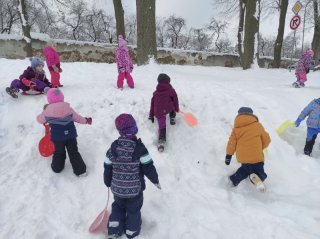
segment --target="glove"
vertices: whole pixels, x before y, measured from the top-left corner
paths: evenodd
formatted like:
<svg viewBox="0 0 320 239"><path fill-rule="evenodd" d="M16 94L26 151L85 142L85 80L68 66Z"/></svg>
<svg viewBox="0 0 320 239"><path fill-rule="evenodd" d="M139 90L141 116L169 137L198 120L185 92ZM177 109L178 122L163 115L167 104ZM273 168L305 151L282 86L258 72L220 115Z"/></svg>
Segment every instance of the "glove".
<svg viewBox="0 0 320 239"><path fill-rule="evenodd" d="M225 160L225 164L228 165L229 165L231 161L232 155L226 155Z"/></svg>
<svg viewBox="0 0 320 239"><path fill-rule="evenodd" d="M59 71L60 73L64 71L60 68Z"/></svg>
<svg viewBox="0 0 320 239"><path fill-rule="evenodd" d="M160 191L162 189L160 183L156 184L154 184Z"/></svg>
<svg viewBox="0 0 320 239"><path fill-rule="evenodd" d="M22 83L33 90L35 87L36 86L35 83L30 80L29 80L25 78L23 78L22 81Z"/></svg>
<svg viewBox="0 0 320 239"><path fill-rule="evenodd" d="M295 122L295 126L298 127L299 127L299 126L301 122L302 121L298 118Z"/></svg>
<svg viewBox="0 0 320 239"><path fill-rule="evenodd" d="M87 124L91 125L92 123L92 119L93 118L89 117L84 118L86 119L86 124Z"/></svg>
<svg viewBox="0 0 320 239"><path fill-rule="evenodd" d="M150 120L153 124L154 122L154 117L153 116L149 116L148 120Z"/></svg>
<svg viewBox="0 0 320 239"><path fill-rule="evenodd" d="M307 74L310 72L310 68L309 67L306 71L306 75Z"/></svg>
<svg viewBox="0 0 320 239"><path fill-rule="evenodd" d="M44 111L49 104L45 104L43 107L43 109Z"/></svg>

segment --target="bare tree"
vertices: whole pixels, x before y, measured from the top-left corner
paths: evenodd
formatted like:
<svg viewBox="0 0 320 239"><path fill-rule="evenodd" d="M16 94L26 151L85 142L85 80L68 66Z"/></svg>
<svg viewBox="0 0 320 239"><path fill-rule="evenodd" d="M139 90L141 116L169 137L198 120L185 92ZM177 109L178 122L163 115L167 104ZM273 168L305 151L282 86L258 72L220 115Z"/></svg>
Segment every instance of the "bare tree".
<svg viewBox="0 0 320 239"><path fill-rule="evenodd" d="M157 18L156 21L156 28L157 42L157 46L162 47L164 47L166 42L166 37L165 22L165 18Z"/></svg>
<svg viewBox="0 0 320 239"><path fill-rule="evenodd" d="M288 7L288 0L279 0L278 5L276 6L280 7L280 12L277 38L274 45L274 57L273 68L279 68L280 66L281 57L281 53L283 42L284 31L285 25L286 16Z"/></svg>
<svg viewBox="0 0 320 239"><path fill-rule="evenodd" d="M209 35L206 31L208 30L205 28L200 28L196 29L192 29L193 35L193 40L192 42L195 49L196 50L202 51L207 49L209 48L211 44L211 40Z"/></svg>
<svg viewBox="0 0 320 239"><path fill-rule="evenodd" d="M215 43L216 47L217 48L219 53L228 53L232 52L232 44L229 38L222 38L220 39Z"/></svg>
<svg viewBox="0 0 320 239"><path fill-rule="evenodd" d="M167 35L171 42L171 47L173 48L177 48L178 44L179 36L181 35L181 31L185 25L185 20L182 18L178 17L178 18L173 15L171 16L165 21L167 34Z"/></svg>
<svg viewBox="0 0 320 239"><path fill-rule="evenodd" d="M19 21L18 2L19 1L13 0L15 1L9 0L0 0L0 33L5 33L10 34L13 26Z"/></svg>
<svg viewBox="0 0 320 239"><path fill-rule="evenodd" d="M137 42L137 20L136 15L131 15L126 17L125 16L126 34L126 40L132 44L136 44Z"/></svg>
<svg viewBox="0 0 320 239"><path fill-rule="evenodd" d="M31 57L33 55L32 44L32 40L30 32L30 28L31 28L28 22L28 18L26 5L25 0L19 0L19 5L18 9L19 9L20 18L22 26L23 36L24 34L24 39L26 43L26 45L23 49L25 50L26 54L27 57Z"/></svg>
<svg viewBox="0 0 320 239"><path fill-rule="evenodd" d="M136 1L137 17L137 61L138 65L140 65L148 63L149 57L154 57L154 59L157 59L156 30L155 6L155 0L140 0Z"/></svg>
<svg viewBox="0 0 320 239"><path fill-rule="evenodd" d="M315 55L314 57L316 61L316 64L319 64L320 54L320 11L319 7L320 5L320 1L318 0L313 0L314 16L314 33L312 43L312 47L314 51Z"/></svg>
<svg viewBox="0 0 320 239"><path fill-rule="evenodd" d="M225 33L225 31L227 27L227 22L223 22L219 21L214 18L212 18L208 27L208 29L212 31L213 32L213 36L216 38L215 41L215 45L219 53L220 51L221 53L221 47L220 49L221 44L218 44L221 34Z"/></svg>
<svg viewBox="0 0 320 239"><path fill-rule="evenodd" d="M113 0L114 9L115 11L116 23L116 27L117 31L116 32L117 36L121 35L125 38L126 38L125 31L124 12L122 4L122 0Z"/></svg>

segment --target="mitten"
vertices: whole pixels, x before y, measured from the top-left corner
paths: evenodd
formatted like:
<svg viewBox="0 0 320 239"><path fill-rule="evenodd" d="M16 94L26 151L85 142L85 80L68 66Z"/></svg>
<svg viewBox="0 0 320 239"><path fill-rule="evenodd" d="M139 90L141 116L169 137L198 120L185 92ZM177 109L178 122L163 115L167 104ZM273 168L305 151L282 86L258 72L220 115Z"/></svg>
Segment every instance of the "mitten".
<svg viewBox="0 0 320 239"><path fill-rule="evenodd" d="M150 120L153 124L154 122L154 117L153 116L149 116L148 120Z"/></svg>
<svg viewBox="0 0 320 239"><path fill-rule="evenodd" d="M86 119L86 123L90 125L92 124L92 119L93 118L89 117L84 118Z"/></svg>
<svg viewBox="0 0 320 239"><path fill-rule="evenodd" d="M301 122L302 121L298 118L295 122L295 126L298 127L299 127L299 126Z"/></svg>
<svg viewBox="0 0 320 239"><path fill-rule="evenodd" d="M154 184L157 188L161 190L162 189L160 183L156 184Z"/></svg>
<svg viewBox="0 0 320 239"><path fill-rule="evenodd" d="M228 165L229 165L231 161L232 155L226 155L225 160L225 164Z"/></svg>

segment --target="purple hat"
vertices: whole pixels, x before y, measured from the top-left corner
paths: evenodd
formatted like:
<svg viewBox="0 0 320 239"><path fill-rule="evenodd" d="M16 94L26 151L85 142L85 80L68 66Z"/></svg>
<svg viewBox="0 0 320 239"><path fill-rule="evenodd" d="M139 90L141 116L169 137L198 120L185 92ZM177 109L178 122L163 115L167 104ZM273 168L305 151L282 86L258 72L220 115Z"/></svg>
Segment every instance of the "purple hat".
<svg viewBox="0 0 320 239"><path fill-rule="evenodd" d="M138 129L135 120L131 114L120 114L115 120L115 124L118 131L121 136L128 135L135 135L138 133Z"/></svg>
<svg viewBox="0 0 320 239"><path fill-rule="evenodd" d="M123 37L124 36L120 35L118 37L118 46L121 47L125 45L127 45L127 41L123 39Z"/></svg>

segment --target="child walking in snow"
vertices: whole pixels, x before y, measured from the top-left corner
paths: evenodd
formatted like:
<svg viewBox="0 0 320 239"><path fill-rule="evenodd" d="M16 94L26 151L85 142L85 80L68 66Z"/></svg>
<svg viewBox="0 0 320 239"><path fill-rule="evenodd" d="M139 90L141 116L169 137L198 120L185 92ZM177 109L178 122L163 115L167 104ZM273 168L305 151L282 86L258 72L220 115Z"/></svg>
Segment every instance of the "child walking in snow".
<svg viewBox="0 0 320 239"><path fill-rule="evenodd" d="M130 88L134 88L134 82L132 77L130 73L132 73L133 67L132 61L129 54L129 50L127 46L127 42L124 40L122 35L119 35L118 40L118 47L116 50L116 59L118 71L118 74L117 87L122 90L123 88L123 83L125 78L127 81L127 83Z"/></svg>
<svg viewBox="0 0 320 239"><path fill-rule="evenodd" d="M60 59L59 55L56 50L57 45L56 44L55 42L51 41L49 41L43 51L44 55L46 59L47 66L49 70L51 77L51 81L52 87L57 88L57 87L61 87L64 86L60 84L60 74L62 71L61 67L60 66Z"/></svg>
<svg viewBox="0 0 320 239"><path fill-rule="evenodd" d="M141 210L143 203L143 192L146 186L145 184L144 175L158 188L161 189L158 178L158 175L148 151L140 139L136 137L138 130L135 120L130 114L121 114L116 118L115 123L117 130L119 131L120 137L112 143L106 154L104 165L104 183L109 188L110 186L114 196L114 201L112 205L112 211L109 218L108 229L108 238L117 238L124 234L129 238L133 238L139 235L142 223L141 216Z"/></svg>
<svg viewBox="0 0 320 239"><path fill-rule="evenodd" d="M151 104L149 116L149 120L154 124L154 115L157 119L159 127L158 136L159 144L164 144L166 141L166 115L169 114L170 120L170 125L175 125L176 112L179 112L179 106L178 97L175 90L170 83L170 77L167 75L162 73L161 75L160 73L157 80L158 84L151 100Z"/></svg>
<svg viewBox="0 0 320 239"><path fill-rule="evenodd" d="M267 174L264 171L264 155L263 150L268 147L271 140L268 133L267 133L262 125L254 114L252 109L248 107L241 107L238 111L238 115L235 119L234 123L234 127L228 142L226 151L225 164L229 165L233 154L236 152L237 161L241 163L241 167L232 175L229 178L234 186L237 186L239 183L250 175L251 180L254 173L263 181L267 178Z"/></svg>
<svg viewBox="0 0 320 239"><path fill-rule="evenodd" d="M310 102L303 110L295 122L296 127L299 127L300 123L308 116L307 123L307 134L306 143L304 149L304 154L310 156L312 152L314 144L318 134L320 131L320 98L319 98Z"/></svg>
<svg viewBox="0 0 320 239"><path fill-rule="evenodd" d="M12 81L10 87L6 87L6 92L14 98L18 98L17 94L21 89L24 93L25 92L30 90L37 91L40 93L44 92L45 87L51 87L51 85L45 75L45 71L43 70L44 64L44 63L40 58L36 57L32 57L31 59L30 57L31 66L27 68L24 72L19 78Z"/></svg>
<svg viewBox="0 0 320 239"><path fill-rule="evenodd" d="M309 72L314 53L312 49L307 49L307 51L301 55L297 65L295 74L296 74L297 81L293 83L293 86L297 88L304 87L307 80L307 75Z"/></svg>
<svg viewBox="0 0 320 239"><path fill-rule="evenodd" d="M49 104L45 105L42 113L37 117L37 121L42 124L49 123L51 130L51 141L53 141L55 148L52 160L51 169L56 173L60 173L64 169L66 156L66 152L65 148L67 149L69 157L73 170L74 174L77 176L86 176L86 166L78 150L77 143L77 132L74 123L75 122L82 124L92 124L92 118L86 118L81 116L75 112L67 102L64 102L64 96L62 92L57 88L50 88L47 93L47 99Z"/></svg>

